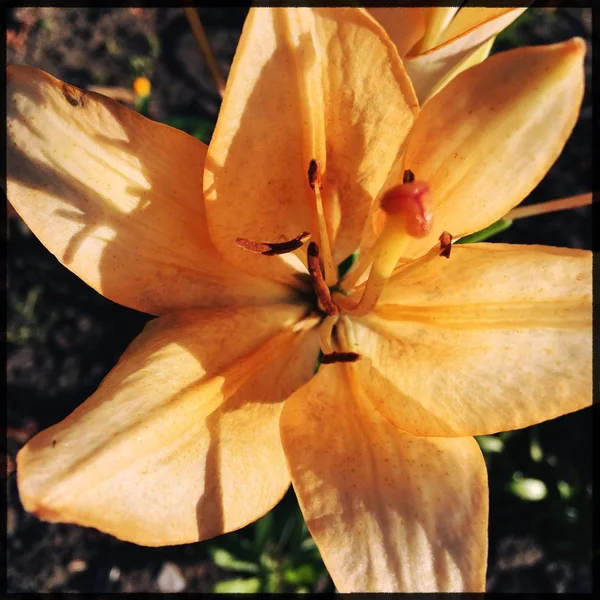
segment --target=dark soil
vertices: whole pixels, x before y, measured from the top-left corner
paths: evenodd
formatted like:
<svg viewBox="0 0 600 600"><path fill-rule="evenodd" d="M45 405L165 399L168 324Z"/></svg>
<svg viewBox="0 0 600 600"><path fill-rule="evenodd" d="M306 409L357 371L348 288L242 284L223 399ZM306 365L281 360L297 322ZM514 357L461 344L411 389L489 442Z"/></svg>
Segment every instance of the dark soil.
<svg viewBox="0 0 600 600"><path fill-rule="evenodd" d="M30 435L64 418L93 391L149 317L106 300L61 266L16 217L8 221L7 453L9 464ZM130 86L136 75L147 75L152 81L151 117L161 121L176 114L216 119L220 99L181 9L20 8L8 10L7 62L34 65L80 88L91 85ZM69 525L44 523L22 510L13 473L7 478L7 590L11 592L73 591L90 592L159 591L158 579L167 562L178 566L185 581L185 591L207 592L220 575L201 544L164 548L145 548L125 543L91 529ZM591 591L589 498L578 503L579 524L568 528L547 505L545 513L536 503L522 502L506 492L503 465L492 462L490 466L491 507L489 589L495 591ZM591 64L588 57L586 97L578 124L561 158L528 201L540 201L591 191ZM591 485L591 409L545 424L534 430L556 457L555 464L566 466L584 486ZM497 241L592 248L590 207L518 222ZM591 40L591 20L588 9L560 9L551 21L543 17L522 27L520 43L550 43L578 35ZM228 71L245 16L246 9L201 9L200 13L214 51L224 72ZM532 467L528 455L530 432L517 432L506 444L511 469L527 473Z"/></svg>

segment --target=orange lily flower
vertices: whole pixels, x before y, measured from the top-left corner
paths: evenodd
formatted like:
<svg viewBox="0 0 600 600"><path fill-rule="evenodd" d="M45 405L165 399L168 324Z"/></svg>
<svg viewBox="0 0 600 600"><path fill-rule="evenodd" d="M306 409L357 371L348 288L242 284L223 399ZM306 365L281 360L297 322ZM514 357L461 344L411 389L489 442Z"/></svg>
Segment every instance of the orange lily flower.
<svg viewBox="0 0 600 600"><path fill-rule="evenodd" d="M462 71L481 62L488 57L496 36L524 12L527 7L514 8L468 7L451 7L373 8L367 10L381 23L396 46L415 89L417 96L422 104Z"/></svg>
<svg viewBox="0 0 600 600"><path fill-rule="evenodd" d="M487 476L482 454L472 436L526 426L591 405L591 252L535 246L478 244L450 247L447 231L460 238L502 217L534 188L559 154L576 120L583 92L582 41L504 52L461 74L420 109L394 44L367 12L359 9L253 9L244 26L210 147L181 132L149 120L100 95L81 91L29 66L8 70L8 198L33 232L61 262L107 298L157 316L133 342L97 391L65 420L32 438L17 456L18 485L24 507L44 519L95 527L126 541L152 546L191 543L240 528L267 513L293 484L307 524L340 591L482 591L485 585L488 503ZM362 258L341 282L336 266L359 246ZM323 364L313 376L320 348Z"/></svg>

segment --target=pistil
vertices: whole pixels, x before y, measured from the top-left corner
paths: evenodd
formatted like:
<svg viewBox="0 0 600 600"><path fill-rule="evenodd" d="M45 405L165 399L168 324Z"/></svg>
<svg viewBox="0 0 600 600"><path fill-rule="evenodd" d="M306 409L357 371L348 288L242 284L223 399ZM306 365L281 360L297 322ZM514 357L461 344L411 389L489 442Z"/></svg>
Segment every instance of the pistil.
<svg viewBox="0 0 600 600"><path fill-rule="evenodd" d="M328 286L334 286L337 282L337 270L334 264L331 250L331 246L325 218L321 190L323 188L320 164L317 160L311 159L308 170L308 181L315 194L315 203L320 239L320 243L321 259L323 263L323 268L325 281Z"/></svg>
<svg viewBox="0 0 600 600"><path fill-rule="evenodd" d="M350 312L357 316L365 315L373 310L387 282L398 262L413 238L425 237L430 231L432 223L431 196L428 185L424 182L416 181L409 181L387 191L381 201L381 207L386 214L386 221L383 229L372 251L373 261L369 277L363 294L359 302Z"/></svg>
<svg viewBox="0 0 600 600"><path fill-rule="evenodd" d="M341 287L345 292L349 292L354 289L359 280L373 262L376 253L378 249L375 243L363 256L359 256L358 262L355 265L349 272L341 283ZM411 183L415 181L415 176L411 169L405 169L403 176L403 184Z"/></svg>

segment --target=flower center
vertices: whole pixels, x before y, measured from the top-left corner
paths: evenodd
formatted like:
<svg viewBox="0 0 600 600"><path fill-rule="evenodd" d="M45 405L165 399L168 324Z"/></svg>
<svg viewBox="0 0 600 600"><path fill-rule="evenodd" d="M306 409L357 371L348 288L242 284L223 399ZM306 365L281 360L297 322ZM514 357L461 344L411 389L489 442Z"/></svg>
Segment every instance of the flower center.
<svg viewBox="0 0 600 600"><path fill-rule="evenodd" d="M274 255L294 252L300 256L308 271L314 296L314 305L322 318L319 327L320 344L323 354L321 362L325 364L335 362L350 362L358 359L351 322L348 315L363 316L374 310L389 278L396 273L402 275L438 255L449 257L453 237L445 231L440 237L440 244L421 258L398 270L397 264L412 240L424 237L430 233L433 219L431 192L426 182L416 180L411 170L405 170L402 184L392 188L385 193L380 204L385 216L385 223L379 236L371 248L345 277L342 282L338 283L337 270L333 261L330 241L324 214L321 192L323 185L321 169L318 160L312 159L308 169L308 182L314 193L315 208L318 222L319 243L310 240L305 254L300 254L301 247L312 238L310 232L304 231L291 240L276 242L257 242L243 238L236 238L237 245L249 251L266 255ZM370 266L370 272L365 285L356 286L358 282ZM363 292L358 302L349 296L358 291L362 286Z"/></svg>

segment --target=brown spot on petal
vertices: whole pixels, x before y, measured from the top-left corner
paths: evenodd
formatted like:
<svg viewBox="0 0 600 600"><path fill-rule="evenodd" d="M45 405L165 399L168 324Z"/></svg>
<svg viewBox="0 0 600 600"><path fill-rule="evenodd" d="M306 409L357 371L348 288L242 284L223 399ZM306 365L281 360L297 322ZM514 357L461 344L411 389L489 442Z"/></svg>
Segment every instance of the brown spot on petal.
<svg viewBox="0 0 600 600"><path fill-rule="evenodd" d="M61 90L65 98L72 106L77 107L84 107L85 103L85 92L78 88L69 84L62 82L61 85Z"/></svg>

